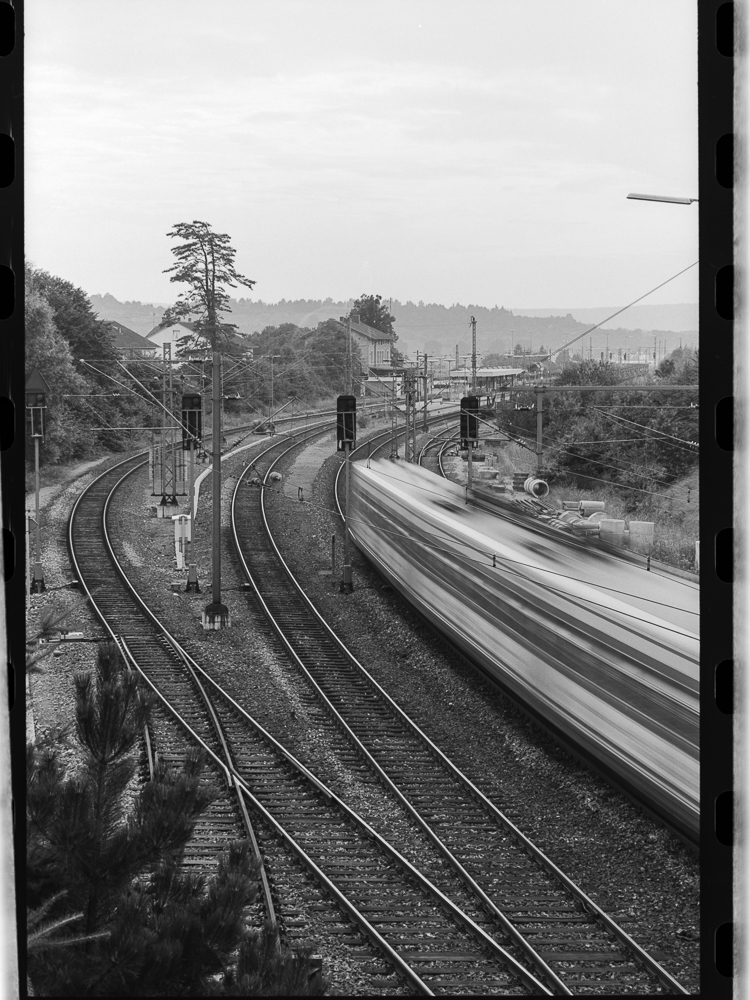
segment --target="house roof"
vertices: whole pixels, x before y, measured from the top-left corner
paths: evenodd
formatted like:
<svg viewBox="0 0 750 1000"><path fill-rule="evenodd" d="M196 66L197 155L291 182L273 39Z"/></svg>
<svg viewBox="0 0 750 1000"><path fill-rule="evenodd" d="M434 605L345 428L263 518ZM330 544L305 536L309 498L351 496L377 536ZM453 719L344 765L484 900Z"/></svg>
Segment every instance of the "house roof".
<svg viewBox="0 0 750 1000"><path fill-rule="evenodd" d="M116 321L107 321L107 326L112 336L112 342L115 350L146 349L153 350L154 345L146 338Z"/></svg>
<svg viewBox="0 0 750 1000"><path fill-rule="evenodd" d="M197 325L196 323L182 320L176 320L168 324L161 323L154 327L146 336L148 338L152 338L160 331L166 328L176 326L180 326L185 328L191 332L194 332Z"/></svg>
<svg viewBox="0 0 750 1000"><path fill-rule="evenodd" d="M492 377L510 376L523 373L525 369L519 368L493 367L483 368L476 368L476 375L483 378ZM464 368L462 369L456 369L450 373L450 378L468 378L472 374L471 369Z"/></svg>
<svg viewBox="0 0 750 1000"><path fill-rule="evenodd" d="M352 331L363 337L371 340L392 342L396 340L396 335L381 331L362 322L357 322L351 321L351 327ZM338 320L333 319L333 322L343 329L348 329L349 317L343 317Z"/></svg>
<svg viewBox="0 0 750 1000"><path fill-rule="evenodd" d="M155 327L147 334L147 338L154 338L161 330L171 328L176 326L184 328L188 332L195 333L197 338L203 339L207 341L208 338L197 332L201 324L196 322L181 320L176 320L166 324L160 324ZM236 332L238 331L225 329L222 331L229 341L245 342L245 337Z"/></svg>

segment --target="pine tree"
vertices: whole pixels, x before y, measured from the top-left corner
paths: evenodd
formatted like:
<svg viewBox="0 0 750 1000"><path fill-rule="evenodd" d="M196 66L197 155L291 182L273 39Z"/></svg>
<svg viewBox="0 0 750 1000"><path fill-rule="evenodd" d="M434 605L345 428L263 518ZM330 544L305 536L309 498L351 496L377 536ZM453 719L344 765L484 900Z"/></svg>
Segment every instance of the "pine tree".
<svg viewBox="0 0 750 1000"><path fill-rule="evenodd" d="M322 976L315 974L311 967L309 949L294 951L282 945L276 927L267 923L261 931L251 931L241 946L237 964L209 994L213 996L319 996L325 994L328 984Z"/></svg>
<svg viewBox="0 0 750 1000"><path fill-rule="evenodd" d="M258 868L247 841L232 843L220 858L216 876L208 879L181 871L182 854L196 821L213 796L201 781L202 760L191 753L180 772L158 764L153 779L134 791L136 744L152 707L112 644L101 644L94 675L78 674L74 680L76 699L74 735L80 750L80 765L73 774L60 762L59 739L27 748L27 898L30 909L28 962L30 993L53 996L205 996L219 988L216 983L261 985L270 995L308 995L322 991L320 984L311 983L308 955L270 946L265 937L245 927L245 910L257 894ZM76 934L62 936L72 924Z"/></svg>

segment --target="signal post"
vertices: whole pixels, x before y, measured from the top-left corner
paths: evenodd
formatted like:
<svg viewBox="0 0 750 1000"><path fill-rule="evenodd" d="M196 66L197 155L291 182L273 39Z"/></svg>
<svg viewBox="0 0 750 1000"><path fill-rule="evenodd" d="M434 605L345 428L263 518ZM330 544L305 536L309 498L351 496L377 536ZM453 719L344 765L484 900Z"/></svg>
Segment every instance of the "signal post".
<svg viewBox="0 0 750 1000"><path fill-rule="evenodd" d="M475 396L468 396L461 399L460 414L460 446L468 450L467 460L468 488L471 489L473 485L472 452L478 441L478 420L479 398Z"/></svg>
<svg viewBox="0 0 750 1000"><path fill-rule="evenodd" d="M34 367L25 385L26 405L29 418L31 436L34 441L35 455L35 555L31 582L29 588L29 593L42 593L46 590L41 560L40 517L40 500L39 496L40 484L39 446L44 434L43 425L43 412L46 407L46 394L50 392L49 386L39 370Z"/></svg>
<svg viewBox="0 0 750 1000"><path fill-rule="evenodd" d="M349 540L349 509L350 487L350 452L356 441L356 398L352 395L342 395L337 398L337 450L345 452L345 518L344 541L344 562L340 589L342 593L353 591L352 574L350 561Z"/></svg>
<svg viewBox="0 0 750 1000"><path fill-rule="evenodd" d="M193 535L195 515L195 447L202 441L202 399L200 393L191 393L182 395L182 440L183 450L189 450L189 509L190 513L189 528L190 534L189 539L188 577L185 592L200 593L197 571L193 553Z"/></svg>

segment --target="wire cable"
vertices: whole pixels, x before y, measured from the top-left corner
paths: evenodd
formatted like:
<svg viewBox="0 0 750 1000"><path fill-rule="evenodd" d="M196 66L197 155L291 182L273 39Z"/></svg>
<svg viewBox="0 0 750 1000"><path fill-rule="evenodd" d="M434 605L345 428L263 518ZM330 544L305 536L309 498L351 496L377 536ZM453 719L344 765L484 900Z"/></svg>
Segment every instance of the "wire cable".
<svg viewBox="0 0 750 1000"><path fill-rule="evenodd" d="M697 443L685 440L650 427L636 422L624 417L620 417L615 414L610 414L602 413L606 418L624 422L639 427L652 433L672 440L688 446L692 449L697 450ZM596 406L591 408L596 412L600 412Z"/></svg>
<svg viewBox="0 0 750 1000"><path fill-rule="evenodd" d="M550 359L553 353L557 354L600 327L605 323L672 281L699 263L699 261L696 261L659 284L612 314L563 345L556 350L547 354L547 359Z"/></svg>

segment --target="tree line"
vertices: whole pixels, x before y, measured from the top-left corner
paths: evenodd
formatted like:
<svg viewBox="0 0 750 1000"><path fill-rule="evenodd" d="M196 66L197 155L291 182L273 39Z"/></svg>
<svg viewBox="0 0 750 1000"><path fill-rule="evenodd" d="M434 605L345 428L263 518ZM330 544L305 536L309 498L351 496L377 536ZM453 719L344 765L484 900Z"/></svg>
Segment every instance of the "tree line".
<svg viewBox="0 0 750 1000"><path fill-rule="evenodd" d="M26 336L25 375L38 367L51 388L44 417L45 436L41 448L41 464L67 463L106 451L119 452L142 444L148 428L161 425L161 409L148 392L161 399L161 363L157 360L130 361L122 365L108 323L98 318L85 292L74 284L28 264L26 270ZM225 400L226 412L251 413L269 407L272 391L276 408L293 397L308 406L347 391L350 375L356 384L367 372L356 342L349 344L345 328L330 319L313 329L289 324L268 327L248 338L224 335L219 346L226 357L224 387ZM384 332L393 333L393 319L379 295L362 294L351 307L365 323ZM208 371L185 356L182 365L172 369L176 386ZM195 318L195 302L187 301L182 309L166 310L164 322L181 317ZM220 325L226 334L233 326L220 316ZM248 360L247 347L253 349L253 360Z"/></svg>

